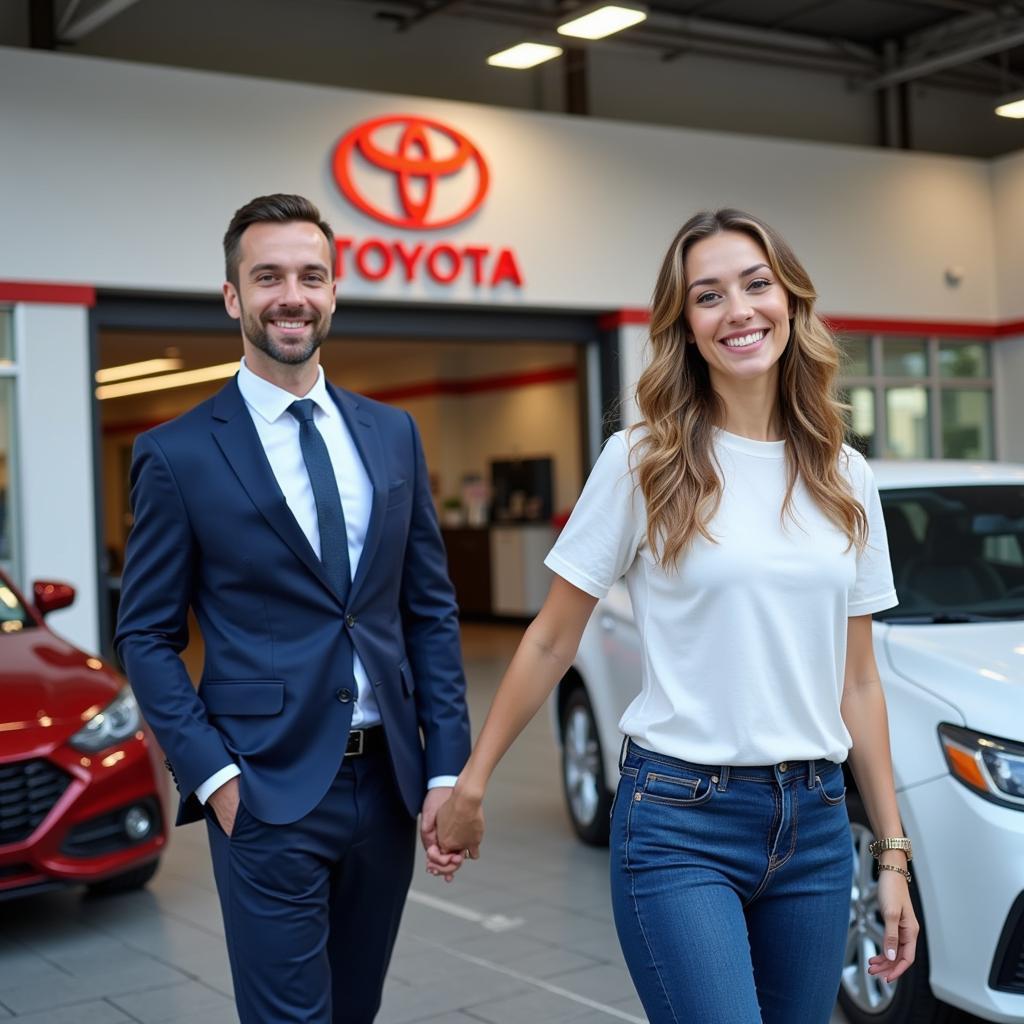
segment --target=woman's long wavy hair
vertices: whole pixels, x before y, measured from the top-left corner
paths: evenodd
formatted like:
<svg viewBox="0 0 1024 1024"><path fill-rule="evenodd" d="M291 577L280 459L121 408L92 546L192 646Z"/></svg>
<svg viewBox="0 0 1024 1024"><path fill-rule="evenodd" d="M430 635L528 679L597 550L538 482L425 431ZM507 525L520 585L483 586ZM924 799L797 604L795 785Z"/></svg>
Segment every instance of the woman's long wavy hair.
<svg viewBox="0 0 1024 1024"><path fill-rule="evenodd" d="M636 396L643 421L635 447L638 484L647 505L647 542L662 566L674 566L699 534L714 544L708 525L719 507L722 489L713 450L714 429L725 421L723 405L712 387L708 367L696 344L687 344L685 258L695 242L727 230L747 235L763 249L772 270L789 295L791 314L790 339L780 358L778 408L786 450L788 484L781 517L790 512L794 487L799 479L822 511L860 551L867 540L867 518L840 469L839 458L845 434L844 409L835 392L840 356L835 339L813 309L817 297L808 274L781 235L760 220L736 209L699 213L685 223L673 241L661 267L653 297L650 336L651 359L638 381Z"/></svg>

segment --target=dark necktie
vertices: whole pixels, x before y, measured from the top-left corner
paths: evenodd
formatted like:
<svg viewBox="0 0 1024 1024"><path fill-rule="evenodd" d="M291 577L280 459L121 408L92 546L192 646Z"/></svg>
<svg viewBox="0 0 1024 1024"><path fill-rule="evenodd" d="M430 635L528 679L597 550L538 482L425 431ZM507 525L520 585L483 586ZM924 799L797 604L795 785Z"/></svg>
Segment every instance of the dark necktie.
<svg viewBox="0 0 1024 1024"><path fill-rule="evenodd" d="M315 404L311 399L295 400L288 408L289 413L299 421L300 446L315 500L321 551L320 558L329 580L343 602L347 600L351 579L345 519L336 478L326 444L313 419Z"/></svg>

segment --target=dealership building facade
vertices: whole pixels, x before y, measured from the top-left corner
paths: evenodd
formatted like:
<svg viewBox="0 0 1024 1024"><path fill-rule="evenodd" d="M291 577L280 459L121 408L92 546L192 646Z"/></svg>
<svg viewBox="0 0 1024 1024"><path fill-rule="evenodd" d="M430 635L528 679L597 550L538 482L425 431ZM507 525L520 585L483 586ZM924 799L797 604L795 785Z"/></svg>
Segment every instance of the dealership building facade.
<svg viewBox="0 0 1024 1024"><path fill-rule="evenodd" d="M0 202L5 243L0 249L0 563L23 585L40 578L67 580L79 591L75 606L52 617L55 628L83 647L98 651L110 634L108 588L126 524L119 508L132 433L175 413L169 388L125 398L97 392L95 374L169 352L182 353L198 399L221 385L241 347L217 300L223 273L220 239L232 211L253 196L282 190L313 198L338 235L339 302L329 371L335 381L417 408L441 503L487 465L504 465L526 451L556 468L542 519L570 505L614 415L627 423L634 412L630 394L643 359L647 304L660 260L679 225L695 210L726 205L749 209L782 230L808 268L848 354L843 379L859 441L874 456L1024 459L1024 289L1024 154L981 160L619 123L11 49L0 51L0 121L6 142L0 168ZM433 345L438 357L416 375L378 364L371 380L347 375L346 353L395 352L390 364L416 359ZM504 414L495 395L514 395L502 437L473 454L465 446ZM547 535L542 532L507 550L530 561Z"/></svg>

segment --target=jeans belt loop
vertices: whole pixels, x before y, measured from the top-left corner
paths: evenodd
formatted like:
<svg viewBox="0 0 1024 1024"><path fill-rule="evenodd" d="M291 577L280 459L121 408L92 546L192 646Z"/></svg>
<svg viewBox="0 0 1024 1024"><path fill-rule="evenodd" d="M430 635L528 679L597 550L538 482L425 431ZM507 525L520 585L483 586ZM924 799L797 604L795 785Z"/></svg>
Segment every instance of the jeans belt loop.
<svg viewBox="0 0 1024 1024"><path fill-rule="evenodd" d="M719 767L719 779L717 787L719 792L725 792L728 786L730 771L730 766L726 765Z"/></svg>
<svg viewBox="0 0 1024 1024"><path fill-rule="evenodd" d="M807 763L807 786L808 790L813 790L815 786L817 771L817 760L809 760Z"/></svg>
<svg viewBox="0 0 1024 1024"><path fill-rule="evenodd" d="M629 735L624 735L620 750L618 761L618 768L621 775L630 740Z"/></svg>

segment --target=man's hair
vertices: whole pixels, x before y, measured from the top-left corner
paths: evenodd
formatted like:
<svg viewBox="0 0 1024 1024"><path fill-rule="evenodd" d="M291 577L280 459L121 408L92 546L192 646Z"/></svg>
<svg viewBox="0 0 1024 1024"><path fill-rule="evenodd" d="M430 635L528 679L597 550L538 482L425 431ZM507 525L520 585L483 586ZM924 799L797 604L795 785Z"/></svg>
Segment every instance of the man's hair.
<svg viewBox="0 0 1024 1024"><path fill-rule="evenodd" d="M255 198L237 210L231 220L223 240L227 280L239 287L239 274L241 238L247 228L256 223L274 223L307 222L316 225L324 235L328 243L332 281L335 275L336 251L334 236L330 226L323 220L317 207L309 200L302 196L291 194L274 194Z"/></svg>

